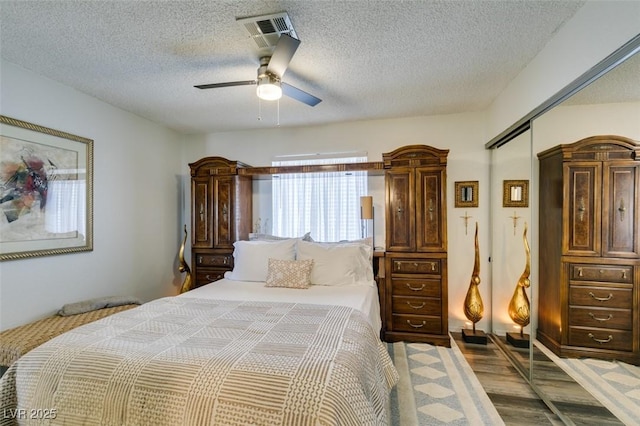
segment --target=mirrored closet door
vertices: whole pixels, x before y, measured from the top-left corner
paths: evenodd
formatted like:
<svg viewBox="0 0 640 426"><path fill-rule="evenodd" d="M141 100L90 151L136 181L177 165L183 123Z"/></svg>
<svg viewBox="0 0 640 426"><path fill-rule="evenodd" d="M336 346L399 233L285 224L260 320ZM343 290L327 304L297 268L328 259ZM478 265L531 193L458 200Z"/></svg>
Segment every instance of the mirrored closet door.
<svg viewBox="0 0 640 426"><path fill-rule="evenodd" d="M636 53L595 81L531 122L532 147L535 157L533 171L535 182L534 196L540 227L536 227L536 245L539 249L534 279L547 297L540 298L538 349L567 370L573 380L584 384L587 397L607 385L588 380L586 375L598 375L598 369L584 370L570 366L595 365L589 362L576 364L578 358L590 358L608 361L621 360L627 363L640 364L638 352L639 337L638 302L639 293L638 270L640 263L638 252L638 188L640 169L635 148L626 146L626 140L640 141L640 54ZM532 382L557 407L565 407L561 412L570 421L578 422L585 410L575 411L564 401L565 397L545 384L549 382L546 369L533 363ZM593 417L601 414L600 404L626 424L625 411L616 411L614 398L601 394L593 404ZM557 205L558 217L553 218L551 212L554 191L562 191L563 206ZM554 229L562 231L562 239L555 243L557 250L549 249L550 237ZM560 144L571 144L579 141L580 147L560 149ZM558 269L557 279L547 273L554 268ZM638 380L629 373L628 380ZM628 374L622 369L615 374Z"/></svg>
<svg viewBox="0 0 640 426"><path fill-rule="evenodd" d="M531 309L534 305L532 293L534 289L526 285L529 281L531 259L529 249L531 240L530 235L532 227L530 186L531 187L531 133L527 131L505 144L491 151L491 229L492 239L491 262L492 320L492 337L510 357L522 373L528 377L530 373L529 363L531 327Z"/></svg>
<svg viewBox="0 0 640 426"><path fill-rule="evenodd" d="M618 156L637 159L637 153L625 152L624 140L640 141L640 45L640 38L636 38L609 58L608 66L598 65L600 75L592 73L580 85L575 82L569 94L532 120L528 131L492 152L492 231L493 331L494 337L532 387L566 424L576 424L588 419L599 419L608 424L625 424L633 416L602 398L593 396L599 385L592 383L578 370L566 366L591 354L603 360L621 358L637 366L640 334L638 240L639 168L628 160L621 168L605 162L596 166L583 161L584 151L576 153L576 167L563 166L562 158L569 156L569 152L554 152L554 147L581 141L603 151L610 150L612 140ZM525 221L529 223L528 238L531 248L530 288L526 291L530 299L530 323L524 331L532 336L529 348L519 348L506 340L510 318L506 299L512 296L523 266L523 229ZM524 179L529 174L529 208L504 208L506 180ZM589 199L593 191L614 198L615 202ZM561 209L564 202L564 209L575 212L572 222L570 213L552 215L551 205ZM566 283L548 277L549 268L555 268ZM556 239L555 247L539 239L542 232ZM596 262L602 254L618 259L606 265ZM557 328L557 340L544 335L544 331ZM614 299L619 302L609 310L602 305ZM579 230L584 241L568 238ZM596 153L593 158L608 159L608 154ZM573 256L561 261L563 250ZM593 245L591 252L579 244ZM554 374L565 377L554 383ZM563 287L551 294L555 284ZM585 321L598 322L592 328ZM573 178L565 178L565 173L572 173ZM610 247L625 244L625 249ZM622 381L625 372L616 374ZM571 293L572 286L581 291ZM541 158L547 164L541 168ZM583 349L573 351L570 346ZM609 219L618 221L609 225ZM587 85L587 79L595 80Z"/></svg>

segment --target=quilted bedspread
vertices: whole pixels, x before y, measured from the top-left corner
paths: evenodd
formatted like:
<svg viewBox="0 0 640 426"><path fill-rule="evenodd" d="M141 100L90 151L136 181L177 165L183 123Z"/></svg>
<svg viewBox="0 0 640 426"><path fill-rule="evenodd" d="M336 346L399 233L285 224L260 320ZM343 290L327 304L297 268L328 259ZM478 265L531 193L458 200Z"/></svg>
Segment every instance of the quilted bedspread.
<svg viewBox="0 0 640 426"><path fill-rule="evenodd" d="M355 424L378 425L388 424L388 394L399 378L386 350L361 312L347 307L289 303L227 301L170 296L74 329L53 339L20 358L0 380L0 424L169 425L350 425Z"/></svg>

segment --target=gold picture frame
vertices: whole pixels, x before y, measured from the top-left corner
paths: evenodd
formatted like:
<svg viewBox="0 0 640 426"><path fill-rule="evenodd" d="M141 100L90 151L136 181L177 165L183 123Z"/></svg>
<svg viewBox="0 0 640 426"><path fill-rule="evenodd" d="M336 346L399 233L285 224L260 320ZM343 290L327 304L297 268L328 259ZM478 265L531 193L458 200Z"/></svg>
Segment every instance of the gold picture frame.
<svg viewBox="0 0 640 426"><path fill-rule="evenodd" d="M529 180L503 180L503 207L529 207Z"/></svg>
<svg viewBox="0 0 640 426"><path fill-rule="evenodd" d="M1 115L0 116L0 261L12 260L93 250L93 140Z"/></svg>
<svg viewBox="0 0 640 426"><path fill-rule="evenodd" d="M455 207L478 207L479 203L479 181L460 181L455 183Z"/></svg>

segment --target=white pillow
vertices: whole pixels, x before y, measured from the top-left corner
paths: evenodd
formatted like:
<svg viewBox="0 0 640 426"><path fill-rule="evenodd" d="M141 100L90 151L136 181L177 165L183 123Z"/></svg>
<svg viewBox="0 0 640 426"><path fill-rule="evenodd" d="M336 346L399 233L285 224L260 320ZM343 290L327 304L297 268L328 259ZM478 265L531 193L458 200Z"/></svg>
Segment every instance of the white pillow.
<svg viewBox="0 0 640 426"><path fill-rule="evenodd" d="M309 237L304 240L306 241L322 243L331 244L343 244L348 243L363 244L373 246L373 237L367 237L359 239L353 240L342 240L335 242L327 242L317 241L313 239L310 235L310 232L304 235L308 236Z"/></svg>
<svg viewBox="0 0 640 426"><path fill-rule="evenodd" d="M279 241L283 240L290 239L289 237L281 237L269 234L257 233L249 233L249 240L254 241L262 240L263 241ZM296 239L301 239L307 241L312 241L310 236L310 232L309 232Z"/></svg>
<svg viewBox="0 0 640 426"><path fill-rule="evenodd" d="M339 286L357 284L371 285L373 278L372 266L369 260L371 248L363 244L343 243L329 244L298 241L296 245L296 258L300 260L313 259L314 262L310 278L312 285Z"/></svg>
<svg viewBox="0 0 640 426"><path fill-rule="evenodd" d="M322 242L313 240L309 235L309 239L303 238L304 241L316 242L320 244L331 244L335 245L340 244L362 244L367 246L370 248L369 253L369 260L371 261L373 257L374 250L373 243L373 237L366 237L361 239L351 240L342 240L338 242Z"/></svg>
<svg viewBox="0 0 640 426"><path fill-rule="evenodd" d="M238 241L234 243L234 266L233 270L225 273L225 278L236 281L266 281L268 270L268 262L269 258L285 260L295 260L295 246L297 239L288 239L279 241Z"/></svg>

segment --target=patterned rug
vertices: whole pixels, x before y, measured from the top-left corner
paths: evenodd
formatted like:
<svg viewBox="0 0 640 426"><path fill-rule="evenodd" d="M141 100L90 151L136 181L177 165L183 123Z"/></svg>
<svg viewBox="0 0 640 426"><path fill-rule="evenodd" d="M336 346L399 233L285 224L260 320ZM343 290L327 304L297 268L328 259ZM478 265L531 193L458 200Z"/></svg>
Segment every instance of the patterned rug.
<svg viewBox="0 0 640 426"><path fill-rule="evenodd" d="M640 367L616 361L606 361L587 358L583 359L567 358L560 358L537 341L535 341L536 346L565 371L570 376L587 390L626 425L633 426L640 426Z"/></svg>
<svg viewBox="0 0 640 426"><path fill-rule="evenodd" d="M392 425L404 426L423 425L505 425L461 352L452 339L452 348L433 346L428 344L399 342L387 344L389 352L400 375L400 381L391 394Z"/></svg>

